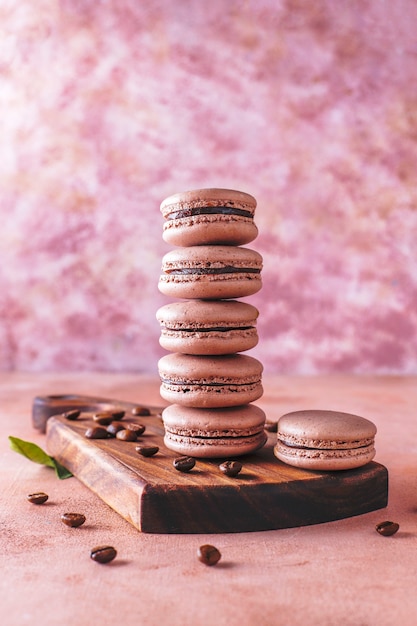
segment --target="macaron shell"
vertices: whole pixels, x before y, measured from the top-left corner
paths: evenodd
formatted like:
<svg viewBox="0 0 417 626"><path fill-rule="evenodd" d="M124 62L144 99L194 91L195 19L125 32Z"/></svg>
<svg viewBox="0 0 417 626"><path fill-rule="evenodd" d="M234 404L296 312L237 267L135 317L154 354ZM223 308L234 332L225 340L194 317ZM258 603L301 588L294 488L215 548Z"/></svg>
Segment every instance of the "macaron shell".
<svg viewBox="0 0 417 626"><path fill-rule="evenodd" d="M252 242L258 236L258 230L253 221L246 218L224 215L205 215L203 216L186 218L175 220L171 220L165 223L163 229L163 238L168 244L179 246L191 246L216 244L225 245L242 245Z"/></svg>
<svg viewBox="0 0 417 626"><path fill-rule="evenodd" d="M214 355L229 354L248 350L256 346L258 342L258 335L256 327L258 312L256 308L249 304L232 300L228 301L218 301L193 300L189 301L172 303L160 308L157 312L156 316L161 326L160 345L167 351L198 355Z"/></svg>
<svg viewBox="0 0 417 626"><path fill-rule="evenodd" d="M164 282L164 280L160 281L159 285L159 289L163 294L173 298L199 298L208 300L213 299L243 298L253 295L259 291L262 287L260 276L246 275L241 274L237 277L214 279L209 276L201 276L197 279L182 280L177 277Z"/></svg>
<svg viewBox="0 0 417 626"><path fill-rule="evenodd" d="M185 208L216 206L227 206L247 209L253 216L257 203L255 197L245 192L230 189L218 188L205 188L176 193L164 199L160 205L160 209L165 218L173 210Z"/></svg>
<svg viewBox="0 0 417 626"><path fill-rule="evenodd" d="M193 355L223 355L250 350L256 346L258 342L258 335L255 328L243 330L202 332L194 331L193 333L187 332L163 330L159 340L161 347L168 351L188 354Z"/></svg>
<svg viewBox="0 0 417 626"><path fill-rule="evenodd" d="M232 440L225 438L208 438L204 440L198 438L179 436L170 433L166 433L164 437L164 443L167 448L183 455L191 456L197 458L228 458L246 455L254 452L263 447L267 440L267 436L263 431L251 437L237 437Z"/></svg>
<svg viewBox="0 0 417 626"><path fill-rule="evenodd" d="M234 354L219 356L196 356L180 354L171 354L162 357L158 363L158 368L161 378L179 383L192 384L196 383L205 384L215 383L226 384L230 383L243 384L258 382L261 378L263 370L262 362L248 355Z"/></svg>
<svg viewBox="0 0 417 626"><path fill-rule="evenodd" d="M174 298L197 299L225 299L240 298L252 295L259 291L262 286L261 276L262 262L262 256L254 250L237 246L196 246L176 249L166 254L162 261L162 273L159 280L158 287L161 293Z"/></svg>
<svg viewBox="0 0 417 626"><path fill-rule="evenodd" d="M371 445L361 448L331 450L294 448L277 441L277 443L274 448L274 454L280 460L289 465L308 470L327 471L336 471L354 469L367 464L375 457L375 447Z"/></svg>
<svg viewBox="0 0 417 626"><path fill-rule="evenodd" d="M163 230L163 237L165 241L173 245L182 246L191 246L213 244L233 245L237 246L251 242L257 237L258 230L253 220L256 204L256 199L248 194L239 191L213 188L196 190L175 194L164 200L160 207L165 219ZM204 213L204 208L213 209L217 207L224 207L231 210L237 209L245 211L246 215L218 213ZM190 214L193 210L197 210L200 214Z"/></svg>
<svg viewBox="0 0 417 626"><path fill-rule="evenodd" d="M264 411L256 405L248 404L248 405L226 408L199 409L175 405L171 405L165 408L162 413L162 420L167 431L180 435L192 437L228 437L226 438L249 436L263 431L266 418Z"/></svg>
<svg viewBox="0 0 417 626"><path fill-rule="evenodd" d="M329 449L348 449L366 446L373 442L377 430L375 424L365 418L349 413L325 410L305 410L289 413L280 417L278 421L277 434L278 439L291 446L299 446L308 448Z"/></svg>
<svg viewBox="0 0 417 626"><path fill-rule="evenodd" d="M255 324L259 314L258 310L250 304L233 300L223 301L218 301L193 300L189 301L175 302L163 306L159 308L156 314L156 318L161 322L171 326L174 324L191 327L231 326L238 324L242 325Z"/></svg>

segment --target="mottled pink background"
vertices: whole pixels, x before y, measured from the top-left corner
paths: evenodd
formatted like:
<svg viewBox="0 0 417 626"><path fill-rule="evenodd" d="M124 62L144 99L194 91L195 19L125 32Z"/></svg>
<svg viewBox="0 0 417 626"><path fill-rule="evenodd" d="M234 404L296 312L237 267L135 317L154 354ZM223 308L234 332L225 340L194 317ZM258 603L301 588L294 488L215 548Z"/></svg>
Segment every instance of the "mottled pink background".
<svg viewBox="0 0 417 626"><path fill-rule="evenodd" d="M249 192L258 199L257 223L261 233L252 246L264 255L264 289L249 300L259 308L259 346L250 353L264 361L266 373L380 372L417 373L417 3L413 0L255 0L251 1L135 0L7 0L0 5L1 50L0 55L1 140L0 147L0 370L105 370L155 373L160 350L155 310L168 300L157 292L161 256L169 249L162 239L161 199L175 192L205 186L229 187Z"/></svg>

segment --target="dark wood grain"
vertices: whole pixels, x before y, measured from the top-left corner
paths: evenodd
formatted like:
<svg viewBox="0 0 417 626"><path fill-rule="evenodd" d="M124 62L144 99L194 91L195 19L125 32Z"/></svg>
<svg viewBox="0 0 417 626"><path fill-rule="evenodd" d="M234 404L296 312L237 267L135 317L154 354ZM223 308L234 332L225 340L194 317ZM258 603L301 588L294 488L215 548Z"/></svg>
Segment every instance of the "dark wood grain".
<svg viewBox="0 0 417 626"><path fill-rule="evenodd" d="M140 438L141 442L159 446L160 450L155 456L147 458L140 456L135 449L136 444L115 439L91 440L85 437L86 428L93 424L91 411L84 411L76 422L70 422L60 414L47 419L47 451L67 468L111 507L141 531L153 533L209 533L259 531L322 523L366 513L386 506L388 495L388 472L384 466L373 462L359 469L337 472L309 472L292 467L277 460L273 454L273 447L276 434L270 433L265 447L256 453L240 459L245 466L237 478L226 477L219 469L220 460L198 460L194 469L185 475L173 468L173 460L177 456L163 445L163 426L161 418L155 413L147 417L124 417L125 420L146 424L145 434Z"/></svg>

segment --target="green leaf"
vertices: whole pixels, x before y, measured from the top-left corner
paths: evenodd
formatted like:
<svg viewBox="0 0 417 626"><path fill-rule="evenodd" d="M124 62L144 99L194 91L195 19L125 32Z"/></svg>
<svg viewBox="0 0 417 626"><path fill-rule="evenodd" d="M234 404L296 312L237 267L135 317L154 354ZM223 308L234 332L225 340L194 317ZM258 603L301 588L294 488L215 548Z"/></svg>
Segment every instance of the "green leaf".
<svg viewBox="0 0 417 626"><path fill-rule="evenodd" d="M55 471L58 478L62 480L73 476L73 474L67 469L51 457L54 463L55 467Z"/></svg>
<svg viewBox="0 0 417 626"><path fill-rule="evenodd" d="M51 457L45 452L36 444L31 442L25 441L16 437L9 436L10 445L12 449L32 461L40 464L55 468L55 465Z"/></svg>
<svg viewBox="0 0 417 626"><path fill-rule="evenodd" d="M39 464L45 465L54 469L58 478L60 479L64 479L72 476L72 473L50 456L41 448L36 443L25 441L16 437L9 436L9 440L11 449L24 456L30 460Z"/></svg>

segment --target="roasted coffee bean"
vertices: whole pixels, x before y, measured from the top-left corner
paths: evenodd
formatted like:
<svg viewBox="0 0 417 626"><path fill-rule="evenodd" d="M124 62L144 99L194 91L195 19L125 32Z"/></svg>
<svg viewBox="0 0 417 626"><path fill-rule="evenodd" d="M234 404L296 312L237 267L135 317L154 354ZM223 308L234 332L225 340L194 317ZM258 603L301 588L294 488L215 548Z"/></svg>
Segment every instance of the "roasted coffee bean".
<svg viewBox="0 0 417 626"><path fill-rule="evenodd" d="M153 456L159 451L159 447L157 446L145 445L139 445L134 449L141 455L145 457L149 457Z"/></svg>
<svg viewBox="0 0 417 626"><path fill-rule="evenodd" d="M125 410L119 409L121 410L112 411L112 415L115 420L122 420L125 415Z"/></svg>
<svg viewBox="0 0 417 626"><path fill-rule="evenodd" d="M189 472L195 465L195 459L191 457L187 456L184 456L174 459L173 464L175 469L181 472Z"/></svg>
<svg viewBox="0 0 417 626"><path fill-rule="evenodd" d="M130 430L126 428L125 428L121 430L119 430L116 434L116 438L122 441L132 442L137 440L137 434L132 430Z"/></svg>
<svg viewBox="0 0 417 626"><path fill-rule="evenodd" d="M219 465L219 467L220 471L225 474L225 475L230 477L234 477L238 475L242 469L242 465L243 464L238 461L226 461Z"/></svg>
<svg viewBox="0 0 417 626"><path fill-rule="evenodd" d="M128 430L133 430L131 431L135 432L138 437L140 436L145 432L146 428L145 426L141 424L130 423L125 426Z"/></svg>
<svg viewBox="0 0 417 626"><path fill-rule="evenodd" d="M83 514L77 513L65 513L61 515L61 519L64 524L70 527L78 527L82 525L86 520L85 516Z"/></svg>
<svg viewBox="0 0 417 626"><path fill-rule="evenodd" d="M97 546L91 550L90 555L91 559L99 563L105 564L111 561L116 557L117 553L116 549L111 546Z"/></svg>
<svg viewBox="0 0 417 626"><path fill-rule="evenodd" d="M277 422L267 421L266 420L264 427L265 430L269 432L273 432L273 433L277 432Z"/></svg>
<svg viewBox="0 0 417 626"><path fill-rule="evenodd" d="M391 536L395 534L399 529L399 524L391 521L385 521L376 525L376 531L383 536Z"/></svg>
<svg viewBox="0 0 417 626"><path fill-rule="evenodd" d="M46 493L42 492L38 492L38 493L29 494L27 497L28 501L34 504L43 504L48 500L48 496Z"/></svg>
<svg viewBox="0 0 417 626"><path fill-rule="evenodd" d="M97 427L88 428L85 433L85 437L87 438L94 439L105 439L109 437L109 434L105 428L101 426L95 426Z"/></svg>
<svg viewBox="0 0 417 626"><path fill-rule="evenodd" d="M97 423L103 426L106 426L110 424L115 418L114 418L112 413L108 412L101 412L93 415L93 420Z"/></svg>
<svg viewBox="0 0 417 626"><path fill-rule="evenodd" d="M81 413L81 411L79 410L71 410L69 411L64 413L63 416L68 420L73 421L77 420Z"/></svg>
<svg viewBox="0 0 417 626"><path fill-rule="evenodd" d="M211 566L217 564L221 557L221 554L217 548L211 545L207 544L199 547L197 553L198 559L206 565Z"/></svg>
<svg viewBox="0 0 417 626"><path fill-rule="evenodd" d="M115 421L113 422L107 426L106 430L109 434L110 435L114 437L116 436L117 432L126 428L125 424L119 421Z"/></svg>
<svg viewBox="0 0 417 626"><path fill-rule="evenodd" d="M146 407L141 406L137 406L133 408L132 409L132 414L136 416L148 416L151 414L150 410Z"/></svg>

